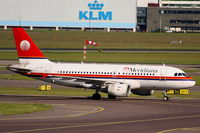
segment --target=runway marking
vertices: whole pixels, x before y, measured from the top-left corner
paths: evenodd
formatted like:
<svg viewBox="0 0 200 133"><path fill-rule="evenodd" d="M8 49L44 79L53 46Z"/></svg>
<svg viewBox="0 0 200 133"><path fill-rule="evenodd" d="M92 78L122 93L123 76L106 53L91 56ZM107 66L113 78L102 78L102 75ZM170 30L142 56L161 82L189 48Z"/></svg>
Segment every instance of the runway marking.
<svg viewBox="0 0 200 133"><path fill-rule="evenodd" d="M187 104L177 103L171 103L164 101L166 102L158 102L148 101L149 103L153 103L164 104L162 105L166 104L170 105L170 104L184 106L189 106L200 107L200 105L194 104L196 105L191 104ZM128 101L127 99L126 103ZM140 102L142 102L141 100ZM126 99L125 98L125 100L126 100ZM132 102L132 101L131 100L131 102ZM138 102L138 101L137 100L137 102ZM144 102L144 101L143 100L143 102ZM145 100L145 102L146 102L146 101Z"/></svg>
<svg viewBox="0 0 200 133"><path fill-rule="evenodd" d="M174 117L158 118L153 119L139 120L125 121L111 122L93 123L77 125L68 126L64 126L52 128L40 128L36 129L22 130L15 131L5 132L3 133L21 133L26 132L41 131L49 130L64 129L73 128L88 127L99 126L110 125L125 124L132 123L147 122L157 121L168 120L180 119L193 118L200 117L200 115L193 115L191 116L180 116Z"/></svg>
<svg viewBox="0 0 200 133"><path fill-rule="evenodd" d="M66 114L61 116L49 116L39 117L35 116L31 117L27 117L21 118L23 117L17 118L0 118L0 120L19 120L34 119L45 119L60 118L71 118L83 116L92 114L104 111L105 109L101 107L92 106L84 105L80 105L64 104L49 104L52 105L58 105L65 106L70 105L68 106L78 107L79 109L81 108L85 108L90 107L91 109L91 107L95 108L95 110L83 111L79 110L81 111L79 111L76 110L72 112L79 112L79 114L75 114L67 115ZM69 111L71 110L67 110L65 111Z"/></svg>
<svg viewBox="0 0 200 133"><path fill-rule="evenodd" d="M200 131L200 127L193 127L189 128L178 128L166 130L158 132L156 133L166 133L176 131L182 131L180 130L185 131Z"/></svg>

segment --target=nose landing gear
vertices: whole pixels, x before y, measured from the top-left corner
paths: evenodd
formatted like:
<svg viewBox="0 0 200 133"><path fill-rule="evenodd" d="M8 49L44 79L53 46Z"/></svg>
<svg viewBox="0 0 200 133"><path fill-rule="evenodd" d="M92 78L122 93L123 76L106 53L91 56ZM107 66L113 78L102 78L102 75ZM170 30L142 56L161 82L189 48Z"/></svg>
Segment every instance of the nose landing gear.
<svg viewBox="0 0 200 133"><path fill-rule="evenodd" d="M164 92L163 101L168 101L169 99L168 95L167 97L167 92L166 91Z"/></svg>

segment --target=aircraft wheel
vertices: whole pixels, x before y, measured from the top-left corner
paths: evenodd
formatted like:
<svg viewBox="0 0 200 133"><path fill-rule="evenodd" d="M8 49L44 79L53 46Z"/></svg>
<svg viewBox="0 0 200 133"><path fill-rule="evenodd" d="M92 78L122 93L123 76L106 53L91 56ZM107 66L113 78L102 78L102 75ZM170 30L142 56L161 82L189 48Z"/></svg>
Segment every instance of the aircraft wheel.
<svg viewBox="0 0 200 133"><path fill-rule="evenodd" d="M168 96L164 96L163 99L163 101L168 101L169 99L169 97Z"/></svg>
<svg viewBox="0 0 200 133"><path fill-rule="evenodd" d="M100 100L101 99L101 95L98 93L96 93L92 95L92 99L96 100Z"/></svg>
<svg viewBox="0 0 200 133"><path fill-rule="evenodd" d="M116 99L116 96L115 96L108 94L108 98L111 99Z"/></svg>

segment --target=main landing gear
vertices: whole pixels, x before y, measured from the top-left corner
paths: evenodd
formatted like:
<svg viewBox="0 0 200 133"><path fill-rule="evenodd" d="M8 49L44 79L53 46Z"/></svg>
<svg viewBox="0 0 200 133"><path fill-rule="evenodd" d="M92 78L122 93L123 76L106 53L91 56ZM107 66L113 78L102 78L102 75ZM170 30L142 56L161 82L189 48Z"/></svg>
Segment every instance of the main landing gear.
<svg viewBox="0 0 200 133"><path fill-rule="evenodd" d="M169 99L169 97L167 95L166 91L164 92L163 101L168 101Z"/></svg>
<svg viewBox="0 0 200 133"><path fill-rule="evenodd" d="M97 92L92 95L92 99L96 100L100 100L101 99L101 95ZM108 95L108 98L111 99L116 99L116 96L110 95Z"/></svg>
<svg viewBox="0 0 200 133"><path fill-rule="evenodd" d="M96 100L100 100L101 99L101 95L97 92L92 95L92 99Z"/></svg>
<svg viewBox="0 0 200 133"><path fill-rule="evenodd" d="M116 96L108 94L108 98L111 99L116 99Z"/></svg>

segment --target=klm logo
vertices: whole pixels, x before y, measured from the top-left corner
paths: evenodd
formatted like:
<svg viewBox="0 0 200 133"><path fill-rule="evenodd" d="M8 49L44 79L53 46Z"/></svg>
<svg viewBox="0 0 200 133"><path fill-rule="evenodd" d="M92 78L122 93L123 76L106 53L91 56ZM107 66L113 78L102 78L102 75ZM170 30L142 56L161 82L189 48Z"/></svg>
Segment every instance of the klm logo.
<svg viewBox="0 0 200 133"><path fill-rule="evenodd" d="M79 20L112 20L112 11L98 11L103 9L102 8L104 7L104 5L102 2L101 4L97 2L99 1L95 0L94 3L89 3L88 6L90 10L91 11L79 11Z"/></svg>

